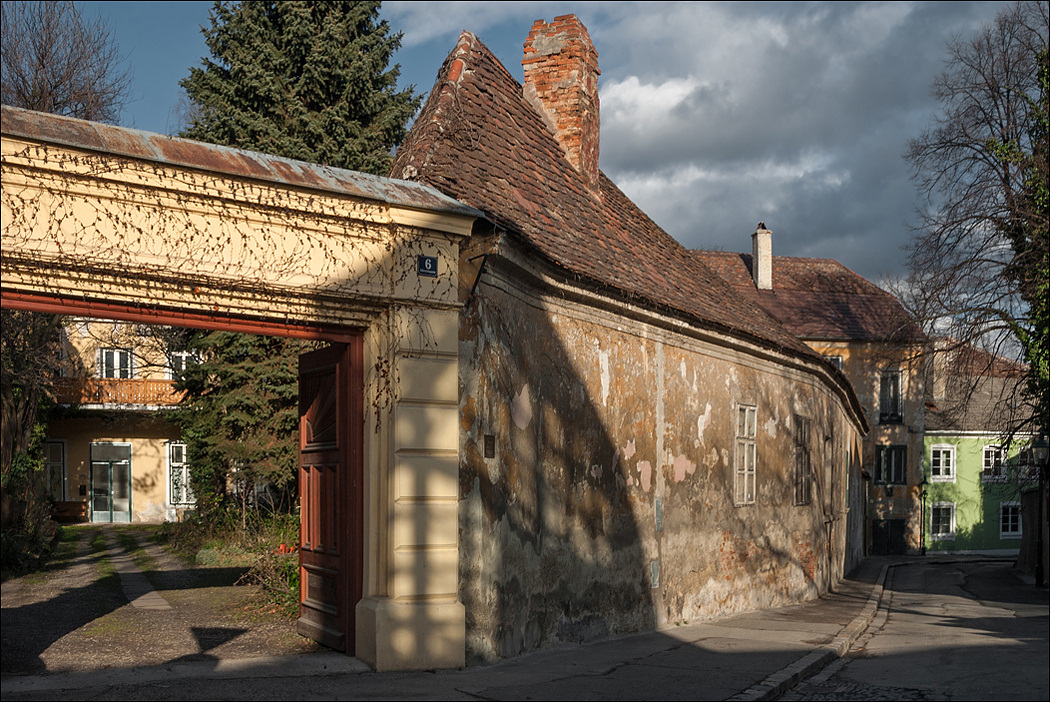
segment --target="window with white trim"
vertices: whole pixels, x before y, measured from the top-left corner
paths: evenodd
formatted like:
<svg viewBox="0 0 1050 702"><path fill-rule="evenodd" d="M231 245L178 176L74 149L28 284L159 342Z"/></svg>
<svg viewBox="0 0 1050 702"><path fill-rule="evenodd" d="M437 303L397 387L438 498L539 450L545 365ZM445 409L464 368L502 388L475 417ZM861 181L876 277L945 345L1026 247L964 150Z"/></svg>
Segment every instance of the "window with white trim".
<svg viewBox="0 0 1050 702"><path fill-rule="evenodd" d="M943 444L931 446L930 453L930 482L955 482L956 449L955 445Z"/></svg>
<svg viewBox="0 0 1050 702"><path fill-rule="evenodd" d="M168 464L170 503L174 506L185 507L195 505L196 501L190 483L190 467L186 450L186 444L181 442L169 442L168 447Z"/></svg>
<svg viewBox="0 0 1050 702"><path fill-rule="evenodd" d="M735 469L734 480L734 500L737 505L755 504L756 448L756 437L757 411L756 407L740 405L737 409Z"/></svg>
<svg viewBox="0 0 1050 702"><path fill-rule="evenodd" d="M899 370L886 370L881 373L880 380L880 391L879 420L880 424L899 424L903 422L903 410L901 388L901 374Z"/></svg>
<svg viewBox="0 0 1050 702"><path fill-rule="evenodd" d="M931 507L931 513L930 536L931 540L938 541L942 540L947 541L954 540L955 536L955 503L951 502L934 502Z"/></svg>
<svg viewBox="0 0 1050 702"><path fill-rule="evenodd" d="M907 460L907 445L883 445L877 447L877 453L875 465L875 483L889 485L906 484L907 476L906 464Z"/></svg>
<svg viewBox="0 0 1050 702"><path fill-rule="evenodd" d="M170 351L167 355L168 364L167 371L167 378L171 380L179 380L189 367L198 363L197 359L192 352L186 351Z"/></svg>
<svg viewBox="0 0 1050 702"><path fill-rule="evenodd" d="M1006 472L1005 453L1000 446L989 445L983 448L982 471L982 481L999 481L1006 479Z"/></svg>
<svg viewBox="0 0 1050 702"><path fill-rule="evenodd" d="M1019 450L1016 470L1016 474L1019 479L1023 481L1028 481L1038 479L1038 469L1036 464L1034 450L1032 445L1028 444Z"/></svg>
<svg viewBox="0 0 1050 702"><path fill-rule="evenodd" d="M824 359L836 367L838 370L843 371L843 357L840 355L825 355Z"/></svg>
<svg viewBox="0 0 1050 702"><path fill-rule="evenodd" d="M1022 534L1021 509L1020 502L1014 501L1009 501L1000 503L1000 538L1020 538Z"/></svg>
<svg viewBox="0 0 1050 702"><path fill-rule="evenodd" d="M98 374L100 378L111 379L123 379L132 378L134 373L133 362L133 354L131 348L101 348L99 352L99 369Z"/></svg>

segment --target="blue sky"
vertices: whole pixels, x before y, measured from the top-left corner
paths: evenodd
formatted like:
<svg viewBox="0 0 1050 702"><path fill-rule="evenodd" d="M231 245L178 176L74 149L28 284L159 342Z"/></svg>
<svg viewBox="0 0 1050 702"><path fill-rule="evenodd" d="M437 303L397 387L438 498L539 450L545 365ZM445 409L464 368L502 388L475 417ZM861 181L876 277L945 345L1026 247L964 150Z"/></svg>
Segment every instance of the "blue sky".
<svg viewBox="0 0 1050 702"><path fill-rule="evenodd" d="M654 220L686 246L742 251L750 249L750 234L761 220L774 231L774 254L835 258L873 281L905 274L905 245L918 203L902 153L935 113L929 87L943 66L949 39L968 35L993 18L1001 2L748 3L386 2L381 13L405 37L398 56L403 84L428 92L441 64L462 29L476 33L520 81L522 43L533 20L575 12L585 23L600 55L601 167ZM179 131L180 80L208 53L199 28L207 23L212 2L76 2L87 17L101 16L109 25L134 74L133 99L120 119L123 125L166 134Z"/></svg>

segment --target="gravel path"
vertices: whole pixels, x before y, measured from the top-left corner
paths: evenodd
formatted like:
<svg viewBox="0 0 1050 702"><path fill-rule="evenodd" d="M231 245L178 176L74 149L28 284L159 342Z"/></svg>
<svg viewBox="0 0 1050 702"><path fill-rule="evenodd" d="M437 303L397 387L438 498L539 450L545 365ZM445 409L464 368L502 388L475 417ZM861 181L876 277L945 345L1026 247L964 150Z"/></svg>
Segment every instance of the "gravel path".
<svg viewBox="0 0 1050 702"><path fill-rule="evenodd" d="M294 634L294 620L260 611L255 587L233 585L243 570L234 568L188 566L147 539L148 531L103 525L75 527L76 543L63 542L56 557L46 570L2 583L2 619L0 625L2 676L98 670L111 667L135 667L186 661L201 661L283 655L315 650L317 645ZM167 609L131 606L113 564L123 550L116 536L118 529L134 536L152 561L146 573L154 590L171 606Z"/></svg>

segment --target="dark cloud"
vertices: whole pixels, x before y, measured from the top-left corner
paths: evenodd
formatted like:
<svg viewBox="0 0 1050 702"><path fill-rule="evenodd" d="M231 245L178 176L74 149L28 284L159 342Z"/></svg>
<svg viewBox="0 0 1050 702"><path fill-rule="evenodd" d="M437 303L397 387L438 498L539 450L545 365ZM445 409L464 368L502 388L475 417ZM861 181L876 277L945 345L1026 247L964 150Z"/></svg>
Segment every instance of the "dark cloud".
<svg viewBox="0 0 1050 702"><path fill-rule="evenodd" d="M409 79L424 88L462 28L476 32L519 79L521 44L533 20L575 12L587 26L600 54L602 115L601 161L603 170L658 223L687 246L746 251L758 220L773 228L775 250L779 254L835 258L870 279L903 274L906 260L900 247L910 239L916 198L902 154L909 140L927 124L936 107L929 88L942 67L948 41L990 20L1002 3L973 2L865 3L409 3L387 2L383 11L405 35L406 48L398 59L411 77L415 55L426 65L425 79Z"/></svg>

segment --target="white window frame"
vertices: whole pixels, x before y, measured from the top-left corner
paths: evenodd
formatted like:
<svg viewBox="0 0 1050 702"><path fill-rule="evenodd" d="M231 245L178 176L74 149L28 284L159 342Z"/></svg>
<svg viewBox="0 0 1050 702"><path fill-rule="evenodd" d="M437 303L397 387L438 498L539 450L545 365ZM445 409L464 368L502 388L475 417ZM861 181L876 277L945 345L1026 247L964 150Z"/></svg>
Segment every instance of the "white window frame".
<svg viewBox="0 0 1050 702"><path fill-rule="evenodd" d="M172 351L167 354L166 374L167 380L179 380L181 376L190 365L197 363L197 358L191 351ZM181 362L181 369L176 369L174 361L177 359Z"/></svg>
<svg viewBox="0 0 1050 702"><path fill-rule="evenodd" d="M954 541L956 533L956 504L953 502L933 502L931 505L929 531L931 541ZM946 533L936 533L934 530L934 516L938 510L945 510L949 510L949 519L950 531Z"/></svg>
<svg viewBox="0 0 1050 702"><path fill-rule="evenodd" d="M812 426L810 418L795 414L794 418L795 426L794 438L795 460L795 505L810 505L812 500L812 485L813 481L811 437Z"/></svg>
<svg viewBox="0 0 1050 702"><path fill-rule="evenodd" d="M125 347L105 347L98 350L98 377L104 379L129 379L135 377L135 366L133 349ZM107 364L107 356L112 356L112 364ZM113 370L113 375L108 374L110 366ZM126 375L123 374L126 367Z"/></svg>
<svg viewBox="0 0 1050 702"><path fill-rule="evenodd" d="M828 354L824 355L824 359L833 365L839 370L842 371L843 369L843 362L844 360L842 355L834 354Z"/></svg>
<svg viewBox="0 0 1050 702"><path fill-rule="evenodd" d="M738 405L736 413L736 445L734 469L734 503L738 506L755 504L757 448L756 444L757 430L757 407L749 405Z"/></svg>
<svg viewBox="0 0 1050 702"><path fill-rule="evenodd" d="M1000 503L999 517L1000 527L1000 539L1020 539L1022 536L1022 530L1021 503L1017 501L1005 501ZM1005 513L1007 509L1012 510L1016 510L1016 531L1007 531L1003 529L1003 524Z"/></svg>
<svg viewBox="0 0 1050 702"><path fill-rule="evenodd" d="M951 483L956 482L956 446L951 444L935 444L930 447L930 482Z"/></svg>
<svg viewBox="0 0 1050 702"><path fill-rule="evenodd" d="M881 444L876 447L875 484L890 486L907 484L907 477L908 447L904 444ZM887 466L886 461L888 455L900 455L899 464Z"/></svg>
<svg viewBox="0 0 1050 702"><path fill-rule="evenodd" d="M168 503L174 507L193 507L197 503L190 487L190 465L187 455L187 447L184 441L168 441L166 450L167 462ZM175 495L174 482L173 478L176 471L180 472L186 492L186 500L176 500L179 496ZM178 461L173 458L173 454L177 448L181 448L182 456L182 461Z"/></svg>
<svg viewBox="0 0 1050 702"><path fill-rule="evenodd" d="M1006 453L1002 446L994 445L984 445L982 452L982 469L981 478L982 482L999 482L1004 481L1007 477L1007 472Z"/></svg>

